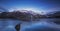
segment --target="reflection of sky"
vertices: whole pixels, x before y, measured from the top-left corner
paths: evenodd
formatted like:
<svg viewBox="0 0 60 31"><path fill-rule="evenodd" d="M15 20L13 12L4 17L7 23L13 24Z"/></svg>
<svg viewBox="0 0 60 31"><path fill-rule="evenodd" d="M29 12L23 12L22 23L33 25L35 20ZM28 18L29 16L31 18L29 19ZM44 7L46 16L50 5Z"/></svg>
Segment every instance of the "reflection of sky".
<svg viewBox="0 0 60 31"><path fill-rule="evenodd" d="M10 9L11 8L15 9L16 8L36 8L41 11L46 11L44 12L48 11L47 12L60 10L60 0L0 0L0 6L3 6Z"/></svg>
<svg viewBox="0 0 60 31"><path fill-rule="evenodd" d="M0 31L15 31L14 27L16 27L14 26L20 22L18 20L14 20L14 21L11 19L0 19Z"/></svg>
<svg viewBox="0 0 60 31"><path fill-rule="evenodd" d="M38 22L33 22L35 23L28 22L30 23L26 22L21 23L21 31L43 31L41 30L46 31L60 31L60 25L50 22L46 22L48 21L51 20L49 21L55 20L57 19L42 19ZM20 20L7 19L0 19L0 31L16 31L15 28L15 26L21 22ZM59 18L59 20L60 20L60 19Z"/></svg>

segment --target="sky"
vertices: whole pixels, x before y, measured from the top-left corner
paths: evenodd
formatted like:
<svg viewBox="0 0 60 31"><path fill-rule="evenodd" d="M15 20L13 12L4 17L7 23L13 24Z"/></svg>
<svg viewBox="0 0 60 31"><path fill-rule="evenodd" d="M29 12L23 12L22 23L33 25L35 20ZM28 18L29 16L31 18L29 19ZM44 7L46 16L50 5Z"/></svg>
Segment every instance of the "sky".
<svg viewBox="0 0 60 31"><path fill-rule="evenodd" d="M0 0L0 6L10 10L11 11L18 9L24 10L22 9L33 10L43 12L48 13L46 12L51 12L60 10L60 0Z"/></svg>

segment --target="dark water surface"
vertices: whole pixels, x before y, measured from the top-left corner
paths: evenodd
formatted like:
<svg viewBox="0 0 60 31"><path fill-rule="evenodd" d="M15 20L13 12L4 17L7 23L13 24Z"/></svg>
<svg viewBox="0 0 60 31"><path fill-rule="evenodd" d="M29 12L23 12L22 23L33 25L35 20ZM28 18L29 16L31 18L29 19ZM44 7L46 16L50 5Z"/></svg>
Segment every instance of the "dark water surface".
<svg viewBox="0 0 60 31"><path fill-rule="evenodd" d="M21 23L21 30L20 31L60 31L60 18L59 19L53 18L52 19L40 19L39 21L32 21L32 22L23 22L24 21L16 20L16 19L0 19L0 31L17 31L15 30L15 27L17 24ZM57 21L59 21L57 22ZM59 22L59 23L58 22Z"/></svg>

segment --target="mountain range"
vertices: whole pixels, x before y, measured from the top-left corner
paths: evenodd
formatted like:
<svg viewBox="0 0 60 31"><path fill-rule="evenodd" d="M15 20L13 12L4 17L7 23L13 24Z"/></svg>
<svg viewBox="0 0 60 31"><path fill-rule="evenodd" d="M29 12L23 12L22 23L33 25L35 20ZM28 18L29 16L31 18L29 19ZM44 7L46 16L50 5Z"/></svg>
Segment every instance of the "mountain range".
<svg viewBox="0 0 60 31"><path fill-rule="evenodd" d="M15 19L19 19L23 21L28 21L33 20L34 21L38 19L45 18L60 18L60 11L57 11L51 14L42 15L32 11L22 10L18 11L17 9L16 11L10 12L1 12L0 14L0 18L8 18Z"/></svg>

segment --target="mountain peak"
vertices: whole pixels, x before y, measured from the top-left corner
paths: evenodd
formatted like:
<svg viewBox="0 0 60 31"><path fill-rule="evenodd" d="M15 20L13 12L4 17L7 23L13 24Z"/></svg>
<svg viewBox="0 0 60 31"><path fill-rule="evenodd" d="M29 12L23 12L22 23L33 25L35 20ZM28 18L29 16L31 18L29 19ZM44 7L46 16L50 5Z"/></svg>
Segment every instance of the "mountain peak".
<svg viewBox="0 0 60 31"><path fill-rule="evenodd" d="M16 12L27 13L35 15L40 14L40 13L35 12L31 10L17 10L13 11Z"/></svg>

